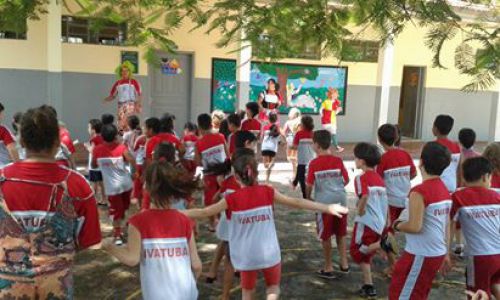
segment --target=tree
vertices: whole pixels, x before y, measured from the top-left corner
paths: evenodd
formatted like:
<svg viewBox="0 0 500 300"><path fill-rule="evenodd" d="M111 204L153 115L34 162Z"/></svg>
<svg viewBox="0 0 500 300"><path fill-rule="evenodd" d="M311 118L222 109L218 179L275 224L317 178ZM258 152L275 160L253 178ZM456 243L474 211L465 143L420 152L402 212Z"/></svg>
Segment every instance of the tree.
<svg viewBox="0 0 500 300"><path fill-rule="evenodd" d="M289 79L305 78L311 80L315 79L318 75L318 68L305 68L301 66L297 67L292 65L277 64L267 63L259 63L254 65L263 73L266 73L272 76L276 76L280 94L283 96L284 105L287 106L287 89L286 87L288 78Z"/></svg>
<svg viewBox="0 0 500 300"><path fill-rule="evenodd" d="M457 9L444 0L255 0L149 0L145 1L125 0L75 0L81 7L80 13L118 22L128 22L128 40L131 45L143 46L147 49L146 57L150 62L156 59L155 50L159 49L170 52L176 52L176 44L169 38L172 31L180 26L186 17L196 24L195 28L208 28L207 33L218 29L222 34L217 46L222 47L233 46L241 41L241 30L246 33L246 40L259 49L257 56L260 60L273 61L288 57L294 57L301 53L306 45L312 44L321 45L323 56L335 56L341 59L348 49L346 41L358 39L361 32L349 30L347 25L352 24L362 29L373 28L377 33L377 39L383 43L401 33L408 24L414 24L428 29L426 44L434 53L433 62L435 67L443 68L441 60L441 51L446 43L460 33L464 38L455 50L455 65L461 73L472 76L472 82L463 89L468 91L487 88L500 78L500 39L498 35L498 6L490 5L488 10L472 13L477 16L464 23ZM3 23L15 23L27 16L33 18L44 12L43 8L47 0L30 1L12 0L0 0L0 11ZM487 0L465 0L460 3L470 3L470 11L476 8L475 3L487 3ZM12 17L3 19L6 14Z"/></svg>

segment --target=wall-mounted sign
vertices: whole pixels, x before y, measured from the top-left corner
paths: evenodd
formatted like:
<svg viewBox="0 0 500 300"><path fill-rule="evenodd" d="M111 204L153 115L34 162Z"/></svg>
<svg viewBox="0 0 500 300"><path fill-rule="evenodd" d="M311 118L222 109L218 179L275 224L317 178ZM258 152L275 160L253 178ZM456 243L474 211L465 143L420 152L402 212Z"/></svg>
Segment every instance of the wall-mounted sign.
<svg viewBox="0 0 500 300"><path fill-rule="evenodd" d="M138 74L139 72L139 61L138 52L136 51L121 51L121 61L122 65L125 61L130 61L134 66L134 74Z"/></svg>
<svg viewBox="0 0 500 300"><path fill-rule="evenodd" d="M179 62L175 59L163 58L160 60L162 61L161 68L162 74L169 75L177 75L182 73L182 69Z"/></svg>

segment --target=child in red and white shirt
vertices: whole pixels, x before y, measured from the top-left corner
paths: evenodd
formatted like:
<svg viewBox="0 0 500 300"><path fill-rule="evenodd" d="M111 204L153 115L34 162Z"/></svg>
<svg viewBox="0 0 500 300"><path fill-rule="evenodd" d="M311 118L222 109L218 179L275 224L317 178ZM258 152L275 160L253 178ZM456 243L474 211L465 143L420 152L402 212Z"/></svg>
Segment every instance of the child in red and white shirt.
<svg viewBox="0 0 500 300"><path fill-rule="evenodd" d="M198 218L213 216L225 211L229 221L229 244L231 261L236 270L240 271L243 299L252 299L255 289L258 272L263 271L268 299L277 299L279 295L279 287L281 276L281 255L275 227L273 209L275 202L287 206L333 214L339 216L347 213L347 209L337 204L327 205L299 199L294 199L281 194L270 186L258 185L257 180L257 163L254 153L239 155L238 151L249 151L248 148L236 151L237 158L231 162L238 180L244 187L227 196L216 204L205 208L184 211L185 214L191 217Z"/></svg>
<svg viewBox="0 0 500 300"><path fill-rule="evenodd" d="M484 157L468 158L463 165L463 177L466 187L455 192L452 197L453 203L451 211L451 218L456 222L460 222L463 234L466 241L465 254L467 258L466 286L468 290L475 292L479 290L485 291L490 298L492 293L496 299L500 299L500 217L500 194L490 189L491 175L493 168L492 164Z"/></svg>
<svg viewBox="0 0 500 300"><path fill-rule="evenodd" d="M61 121L60 124L60 129L59 133L60 141L60 147L58 152L55 156L58 164L75 170L75 164L73 155L76 151L74 144L69 131Z"/></svg>
<svg viewBox="0 0 500 300"><path fill-rule="evenodd" d="M389 293L389 300L404 299L427 299L435 276L442 266L449 266L448 246L449 228L449 215L452 203L450 193L440 177L449 164L451 159L449 151L443 146L435 141L425 144L421 154L420 167L423 179L423 183L413 188L410 193L408 207L393 225L393 230L404 232L406 237L405 251L396 263L394 267Z"/></svg>
<svg viewBox="0 0 500 300"><path fill-rule="evenodd" d="M193 122L189 122L185 124L184 131L184 135L181 140L183 144L186 151L182 160L182 162L187 171L194 176L196 172L197 165L195 159L195 145L198 139L197 132L197 127Z"/></svg>
<svg viewBox="0 0 500 300"><path fill-rule="evenodd" d="M301 118L301 129L296 134L294 138L292 148L297 151L297 171L294 179L292 183L292 187L295 188L299 183L300 185L303 197L306 198L306 186L305 182L306 170L307 166L311 160L316 156L312 147L313 142L312 141L314 125L314 122L311 116L306 115Z"/></svg>
<svg viewBox="0 0 500 300"><path fill-rule="evenodd" d="M279 148L279 144L281 136L281 130L279 126L277 113L271 112L269 114L269 123L264 126L262 130L261 147L261 151L264 168L266 169L266 184L269 184L271 174L273 166L274 166L275 158Z"/></svg>
<svg viewBox="0 0 500 300"><path fill-rule="evenodd" d="M384 124L378 130L378 139L385 151L381 158L380 162L376 168L377 173L384 179L384 183L386 188L389 208L388 220L390 225L397 220L406 206L408 199L408 195L411 188L411 180L417 176L417 172L412 157L407 151L395 146L398 136L398 131L397 127L391 124ZM388 254L389 268L385 270L388 275L392 274L392 269L396 259L392 252ZM388 233L394 234L392 227L388 227Z"/></svg>
<svg viewBox="0 0 500 300"><path fill-rule="evenodd" d="M462 177L462 165L466 159L481 156L481 154L474 150L474 146L476 138L476 134L474 130L469 128L462 128L459 132L458 139L459 137L459 141L461 148L461 159L459 164L458 173L457 178L458 176L458 187L462 187L466 185Z"/></svg>
<svg viewBox="0 0 500 300"><path fill-rule="evenodd" d="M360 169L364 172L355 178L355 192L359 199L357 203L357 214L353 231L350 248L350 254L355 263L360 264L363 274L363 285L359 292L360 296L365 297L374 297L377 295L373 283L371 272L371 261L377 250L382 249L388 252L395 250L387 244L386 238L381 238L386 228L388 205L387 194L383 179L374 169L380 161L381 156L377 146L369 143L359 143L354 147L354 152L356 168Z"/></svg>
<svg viewBox="0 0 500 300"><path fill-rule="evenodd" d="M88 130L90 137L89 142L85 144L86 149L89 153L88 164L88 175L89 181L93 184L93 188L95 193L100 193L100 199L98 199L98 205L107 205L107 199L106 195L104 191L104 186L103 182L102 173L98 168L92 168L92 153L94 148L99 145L105 143L101 135L102 124L101 120L97 119L90 119L88 126Z"/></svg>
<svg viewBox="0 0 500 300"><path fill-rule="evenodd" d="M131 175L127 169L126 162L135 167L135 161L125 145L117 143L118 130L115 125L105 125L102 129L101 133L104 140L103 144L96 146L93 150L92 167L99 167L103 175L104 189L110 204L109 213L113 222L113 236L116 244L119 245L123 244L122 233L122 228L127 211L130 205L131 195L133 184Z"/></svg>
<svg viewBox="0 0 500 300"><path fill-rule="evenodd" d="M261 130L262 125L261 124L256 118L259 112L259 104L256 102L248 102L246 105L246 113L247 119L244 120L241 124L241 130L245 131L249 131L253 133L257 138L258 139L260 138Z"/></svg>
<svg viewBox="0 0 500 300"><path fill-rule="evenodd" d="M147 142L145 150L146 165L152 161L153 157L153 153L158 144L165 142L173 144L178 152L179 157L183 156L185 152L185 147L181 142L173 133L165 131L161 131L162 126L160 126L160 133L157 134L151 137Z"/></svg>
<svg viewBox="0 0 500 300"><path fill-rule="evenodd" d="M196 281L202 271L202 265L196 247L196 243L190 220L176 209L172 209L177 199L189 196L198 187L198 182L193 180L185 170L178 168L167 162L152 162L146 173L146 188L151 196L152 202L152 209L142 211L129 219L128 242L125 246L118 247L113 244L111 239L106 239L103 243L103 248L123 263L129 266L134 266L140 263L141 285L142 294L144 299L158 300L167 298L172 299L196 300L198 296Z"/></svg>
<svg viewBox="0 0 500 300"><path fill-rule="evenodd" d="M1 125L4 117L4 107L0 102L0 168L1 168L10 163L18 160L19 158L18 152L16 148L16 143L14 137L11 133L5 126Z"/></svg>
<svg viewBox="0 0 500 300"><path fill-rule="evenodd" d="M210 166L222 163L228 158L228 152L225 139L222 134L212 132L212 122L210 114L202 114L197 117L199 132L200 130L201 138L195 143L195 159L198 165L202 166L204 172L203 176L204 188L204 205L207 206L212 205L214 196L220 188L218 184L216 175L210 174L209 170ZM209 231L215 232L216 218L212 217L210 219Z"/></svg>
<svg viewBox="0 0 500 300"><path fill-rule="evenodd" d="M145 147L147 143L147 135L143 134L136 139L135 144L133 148L133 153L136 163L135 173L133 175L133 180L134 186L132 196L131 203L136 204L142 205L143 197L143 184L144 186L143 178L145 158Z"/></svg>
<svg viewBox="0 0 500 300"><path fill-rule="evenodd" d="M231 132L229 136L227 141L228 147L229 155L232 156L236 149L236 137L241 128L241 120L240 116L236 113L232 113L234 114L230 114L227 118L228 126L229 131Z"/></svg>
<svg viewBox="0 0 500 300"><path fill-rule="evenodd" d="M499 193L500 193L500 143L498 142L491 142L485 149L483 153L483 157L487 158L489 160L493 167L492 175L491 180L491 188Z"/></svg>
<svg viewBox="0 0 500 300"><path fill-rule="evenodd" d="M313 133L313 147L318 156L310 162L306 182L307 186L306 189L307 198L312 200L311 194L314 188L314 201L326 204L339 204L343 206L347 206L347 199L345 187L349 182L349 177L347 171L341 158L334 156L330 150L332 136L328 130L320 130ZM342 217L338 217L327 214L317 214L317 230L318 236L322 243L325 262L324 268L318 272L318 276L329 279L335 278L333 271L331 237L335 234L337 246L339 253L340 261L339 270L344 273L349 273L349 267L347 259L346 245L347 225L347 215L342 215Z"/></svg>

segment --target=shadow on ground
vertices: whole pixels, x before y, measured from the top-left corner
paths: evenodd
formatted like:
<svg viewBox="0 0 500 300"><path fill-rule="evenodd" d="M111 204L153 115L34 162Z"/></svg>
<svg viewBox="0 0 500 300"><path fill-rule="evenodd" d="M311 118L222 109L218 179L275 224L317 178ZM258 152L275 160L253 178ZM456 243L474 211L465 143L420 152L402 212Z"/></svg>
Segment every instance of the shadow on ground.
<svg viewBox="0 0 500 300"><path fill-rule="evenodd" d="M329 281L317 278L313 273L322 267L322 254L320 245L315 235L314 213L298 211L280 207L276 207L276 222L282 253L283 272L281 285L282 299L359 299L357 292L360 286L362 275L358 266L351 263L351 273L336 280ZM139 267L131 268L122 265L102 251L86 251L77 255L75 270L75 299L141 299L140 286ZM456 261L453 271L445 278L437 278L429 299L463 299L464 281L464 262ZM203 220L199 225L198 247L204 266L204 272L208 269L217 241L214 235L206 231L206 224ZM382 273L387 263L377 255L373 264L374 283L378 291L378 299L387 299L387 291L390 281ZM205 284L203 278L198 283L201 299L217 299L221 291L220 281L213 284ZM354 207L355 203L354 195L350 195L349 200L350 211L348 243L349 245L355 211ZM106 215L107 211L101 210L101 217L104 234L109 236L109 220ZM275 187L284 193L295 196L299 196L299 192L291 192L288 187L274 182ZM257 299L264 299L264 284L259 279ZM234 299L241 299L238 283L235 282L235 287L232 294ZM335 251L333 259L338 266L338 257ZM223 274L219 273L219 279Z"/></svg>

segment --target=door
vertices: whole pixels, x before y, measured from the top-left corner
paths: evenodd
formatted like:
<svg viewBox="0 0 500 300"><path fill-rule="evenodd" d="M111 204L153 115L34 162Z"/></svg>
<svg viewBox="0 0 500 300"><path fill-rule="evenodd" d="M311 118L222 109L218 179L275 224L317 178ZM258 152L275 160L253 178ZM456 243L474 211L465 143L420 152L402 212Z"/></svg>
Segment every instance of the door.
<svg viewBox="0 0 500 300"><path fill-rule="evenodd" d="M181 134L185 123L189 120L190 104L191 98L192 59L190 55L182 54L172 55L171 54L158 54L162 60L161 67L149 65L150 88L152 101L151 106L151 110L152 116L159 117L168 112L176 116L175 127L177 134Z"/></svg>
<svg viewBox="0 0 500 300"><path fill-rule="evenodd" d="M421 128L422 108L424 92L425 76L425 67L404 66L403 71L403 76L401 88L399 111L399 121L398 123L401 129L402 136L410 138L419 138L421 134Z"/></svg>

